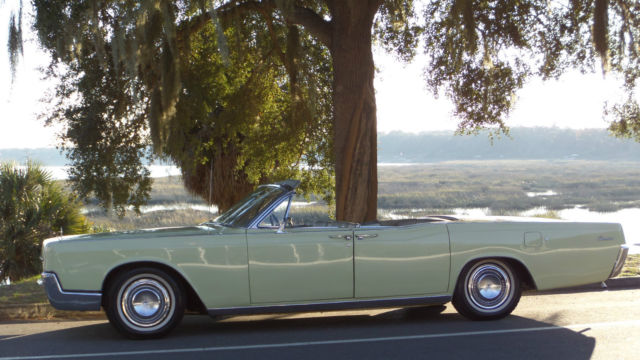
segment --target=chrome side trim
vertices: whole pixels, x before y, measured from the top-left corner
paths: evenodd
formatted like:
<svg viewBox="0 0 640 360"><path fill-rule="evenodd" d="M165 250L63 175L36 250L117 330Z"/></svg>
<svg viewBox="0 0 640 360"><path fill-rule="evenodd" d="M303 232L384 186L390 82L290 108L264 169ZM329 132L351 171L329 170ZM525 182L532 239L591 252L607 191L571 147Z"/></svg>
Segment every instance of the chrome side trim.
<svg viewBox="0 0 640 360"><path fill-rule="evenodd" d="M621 247L615 263L609 278L612 278L618 276L622 270L623 267L627 257L629 249L629 245L621 245Z"/></svg>
<svg viewBox="0 0 640 360"><path fill-rule="evenodd" d="M360 234L355 236L359 240L367 239L370 238L374 238L378 237L378 234Z"/></svg>
<svg viewBox="0 0 640 360"><path fill-rule="evenodd" d="M208 309L209 316L224 315L241 315L273 313L306 312L319 311L342 310L369 308L402 307L407 306L444 304L451 300L451 296L446 295L440 296L413 297L397 298L373 299L340 301L335 301L320 303L288 304L284 304L260 306L218 308Z"/></svg>
<svg viewBox="0 0 640 360"><path fill-rule="evenodd" d="M52 272L43 272L41 275L44 287L50 302L53 307L60 310L100 310L101 304L101 292L75 292L63 290L56 274Z"/></svg>

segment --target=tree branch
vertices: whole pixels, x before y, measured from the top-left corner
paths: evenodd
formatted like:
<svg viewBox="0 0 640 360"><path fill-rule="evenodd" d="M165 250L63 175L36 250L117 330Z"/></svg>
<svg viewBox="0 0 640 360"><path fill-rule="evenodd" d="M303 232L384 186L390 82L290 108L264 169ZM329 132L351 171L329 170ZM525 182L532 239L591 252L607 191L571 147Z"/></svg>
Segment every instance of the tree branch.
<svg viewBox="0 0 640 360"><path fill-rule="evenodd" d="M313 35L328 48L331 48L332 38L331 23L323 19L315 12L307 8L296 6L292 11L283 13L286 20L291 23L303 26L307 31Z"/></svg>
<svg viewBox="0 0 640 360"><path fill-rule="evenodd" d="M179 38L187 36L200 30L210 21L212 16L217 16L222 20L244 15L251 13L259 13L264 15L264 12L274 12L278 7L275 0L264 0L262 1L246 1L238 4L231 2L225 4L212 11L205 12L199 15L195 16L181 24L177 34ZM313 11L307 8L296 6L289 11L283 10L282 15L288 23L300 25L303 27L320 41L328 47L331 45L331 23L326 21Z"/></svg>

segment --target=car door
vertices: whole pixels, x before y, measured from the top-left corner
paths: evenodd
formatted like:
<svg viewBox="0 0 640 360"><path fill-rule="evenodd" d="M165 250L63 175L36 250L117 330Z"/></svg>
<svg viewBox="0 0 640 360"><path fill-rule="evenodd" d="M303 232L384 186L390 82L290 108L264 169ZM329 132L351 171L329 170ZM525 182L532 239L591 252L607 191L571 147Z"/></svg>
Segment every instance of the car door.
<svg viewBox="0 0 640 360"><path fill-rule="evenodd" d="M328 228L292 228L279 232L272 229L253 229L247 231L250 291L252 304L269 303L288 303L309 301L313 302L340 299L349 299L353 297L353 233L352 229Z"/></svg>
<svg viewBox="0 0 640 360"><path fill-rule="evenodd" d="M353 298L353 229L348 226L308 226L304 224L294 224L293 218L300 220L301 218L289 213L290 199L284 199L273 211L265 216L263 221L254 228L247 230L250 294L252 304L277 303L316 302ZM281 225L287 222L287 228Z"/></svg>
<svg viewBox="0 0 640 360"><path fill-rule="evenodd" d="M354 251L355 285L355 298L397 297L412 296L446 293L448 289L450 265L449 244L448 232L445 224L431 223L410 226L366 227L355 229Z"/></svg>

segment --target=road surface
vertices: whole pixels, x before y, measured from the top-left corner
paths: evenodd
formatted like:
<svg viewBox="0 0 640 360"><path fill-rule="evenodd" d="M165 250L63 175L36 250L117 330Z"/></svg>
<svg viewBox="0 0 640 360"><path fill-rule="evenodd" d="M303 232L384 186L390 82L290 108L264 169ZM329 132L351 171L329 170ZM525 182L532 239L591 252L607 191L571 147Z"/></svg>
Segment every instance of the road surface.
<svg viewBox="0 0 640 360"><path fill-rule="evenodd" d="M396 309L235 317L214 320L206 316L187 316L176 330L164 339L140 341L126 340L116 333L106 321L41 321L0 323L0 360L17 359L155 359L330 359L437 359L441 358L514 359L640 359L640 289L628 289L524 296L513 315L499 321L473 322L460 317L449 303L443 312L430 309Z"/></svg>

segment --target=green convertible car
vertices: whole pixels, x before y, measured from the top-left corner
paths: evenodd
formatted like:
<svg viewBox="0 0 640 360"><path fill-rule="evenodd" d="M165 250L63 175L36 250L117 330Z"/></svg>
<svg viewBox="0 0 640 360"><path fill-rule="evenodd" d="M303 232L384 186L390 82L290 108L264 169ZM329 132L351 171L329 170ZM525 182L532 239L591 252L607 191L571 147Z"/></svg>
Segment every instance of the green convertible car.
<svg viewBox="0 0 640 360"><path fill-rule="evenodd" d="M607 223L462 221L449 217L383 221L366 224L331 222L302 223L292 203L297 181L261 186L215 220L194 227L151 229L138 231L57 237L46 240L43 246L43 280L51 304L60 310L98 310L103 307L112 325L129 338L145 338L165 335L179 323L186 309L212 315L407 306L452 303L461 315L474 320L497 319L510 314L516 306L523 289L544 290L600 282L619 274L628 252L620 224Z"/></svg>

